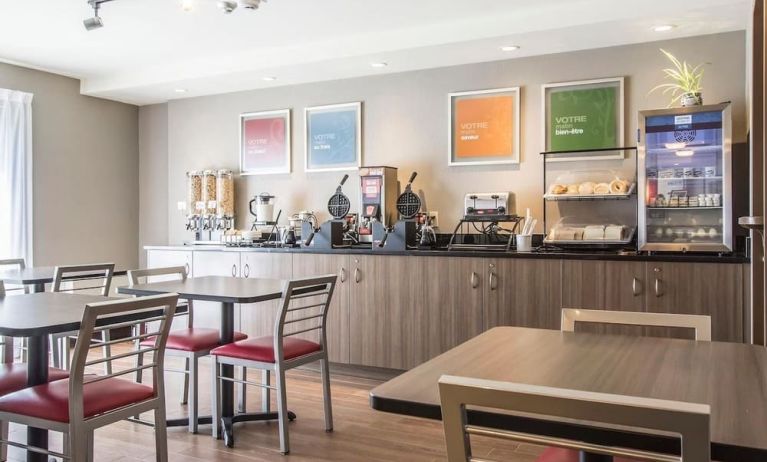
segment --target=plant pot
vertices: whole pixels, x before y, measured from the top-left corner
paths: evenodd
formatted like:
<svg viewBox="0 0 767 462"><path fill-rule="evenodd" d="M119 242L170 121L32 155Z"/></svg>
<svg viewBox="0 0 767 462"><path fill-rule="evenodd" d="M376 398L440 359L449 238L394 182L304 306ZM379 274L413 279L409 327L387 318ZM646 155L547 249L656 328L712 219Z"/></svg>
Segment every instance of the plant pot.
<svg viewBox="0 0 767 462"><path fill-rule="evenodd" d="M687 93L682 96L681 100L681 104L683 107L703 105L702 95L699 91L694 93Z"/></svg>

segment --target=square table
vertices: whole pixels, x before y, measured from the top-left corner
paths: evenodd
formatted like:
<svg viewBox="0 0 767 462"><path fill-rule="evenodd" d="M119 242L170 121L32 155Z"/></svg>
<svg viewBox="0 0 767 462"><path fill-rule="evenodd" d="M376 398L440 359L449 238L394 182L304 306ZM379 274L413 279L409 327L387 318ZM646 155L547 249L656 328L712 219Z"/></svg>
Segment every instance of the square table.
<svg viewBox="0 0 767 462"><path fill-rule="evenodd" d="M220 302L221 309L220 344L227 344L233 342L234 330L234 304L249 304L278 299L282 297L284 281L276 279L224 277L218 276L188 278L183 280L148 283L118 288L118 293L143 296L173 292L178 293L180 299ZM232 448L234 443L232 425L237 422L260 420L275 420L279 418L276 412L264 413L234 413L234 385L232 381L224 380L221 387L222 431L226 445ZM230 365L221 365L221 373L223 377L234 378L234 367ZM187 426L188 419L168 419L168 426ZM198 419L198 424L210 424L212 419L209 415ZM296 419L294 413L288 412L290 420Z"/></svg>
<svg viewBox="0 0 767 462"><path fill-rule="evenodd" d="M45 292L45 284L53 283L54 277L55 267L51 266L42 266L40 267L29 267L22 269L10 269L0 270L0 280L7 284L31 286L33 293ZM63 279L77 278L85 276L99 276L104 274L103 270L90 274L85 272ZM116 271L112 274L115 276L121 276L128 273L124 270Z"/></svg>
<svg viewBox="0 0 767 462"><path fill-rule="evenodd" d="M496 327L373 389L370 394L371 406L376 410L441 420L438 380L443 374L613 394L708 404L711 409L711 455L713 460L728 462L764 462L767 458L767 349L760 346L732 343L695 341L678 339L573 333L516 327ZM602 444L654 451L679 453L678 438L629 434L615 430L597 430L575 423L557 422L505 414L474 411L467 416L472 424Z"/></svg>
<svg viewBox="0 0 767 462"><path fill-rule="evenodd" d="M24 337L28 339L27 386L33 386L46 383L48 379L48 335L79 330L86 304L106 301L114 299L97 295L43 292L39 293L14 295L0 298L0 336ZM27 432L27 443L47 450L47 430L28 427ZM127 322L147 317L146 313L133 314L128 313L108 318L110 323ZM27 461L47 461L47 456L27 451Z"/></svg>

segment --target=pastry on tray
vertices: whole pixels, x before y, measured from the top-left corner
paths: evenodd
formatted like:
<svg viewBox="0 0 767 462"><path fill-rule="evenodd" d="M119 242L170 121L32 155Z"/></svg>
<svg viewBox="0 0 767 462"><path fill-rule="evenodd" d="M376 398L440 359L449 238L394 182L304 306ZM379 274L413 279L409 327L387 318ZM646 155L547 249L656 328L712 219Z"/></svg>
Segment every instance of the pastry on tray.
<svg viewBox="0 0 767 462"><path fill-rule="evenodd" d="M579 185L578 189L578 193L582 195L585 195L594 194L595 183L591 182L584 182Z"/></svg>
<svg viewBox="0 0 767 462"><path fill-rule="evenodd" d="M595 240L603 240L605 237L605 225L589 225L584 228L583 239L588 241Z"/></svg>
<svg viewBox="0 0 767 462"><path fill-rule="evenodd" d="M561 184L553 184L550 188L550 193L553 194L558 195L565 194L569 188L565 185Z"/></svg>
<svg viewBox="0 0 767 462"><path fill-rule="evenodd" d="M628 193L629 187L630 185L628 181L617 178L610 183L609 188L611 194L624 194Z"/></svg>
<svg viewBox="0 0 767 462"><path fill-rule="evenodd" d="M610 193L610 185L607 183L599 183L595 185L594 190L594 194L603 195L611 194Z"/></svg>
<svg viewBox="0 0 767 462"><path fill-rule="evenodd" d="M624 240L625 226L619 225L607 225L604 230L604 240L619 241Z"/></svg>

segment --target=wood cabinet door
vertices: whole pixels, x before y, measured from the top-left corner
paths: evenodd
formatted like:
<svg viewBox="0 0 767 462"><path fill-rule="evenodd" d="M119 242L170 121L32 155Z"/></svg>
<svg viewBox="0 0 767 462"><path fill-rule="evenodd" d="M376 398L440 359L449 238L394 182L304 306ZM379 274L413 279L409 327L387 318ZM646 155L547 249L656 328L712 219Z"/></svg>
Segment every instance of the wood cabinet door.
<svg viewBox="0 0 767 462"><path fill-rule="evenodd" d="M513 326L554 329L560 329L561 285L561 261L552 259L532 259L500 258L484 261L488 282L485 289L486 296L484 305L485 309L484 324L485 329L500 326Z"/></svg>
<svg viewBox="0 0 767 462"><path fill-rule="evenodd" d="M712 340L719 341L742 342L744 337L744 308L743 271L741 264L647 262L646 267L646 278L649 282L645 295L647 311L654 312L710 315L712 324ZM692 338L691 332L652 329L653 335L659 335Z"/></svg>
<svg viewBox="0 0 767 462"><path fill-rule="evenodd" d="M193 251L193 257L194 277L217 276L238 277L240 270L240 252L211 251ZM219 328L221 321L221 304L217 302L193 301L194 325L198 327L212 327ZM237 307L235 307L235 328L240 328Z"/></svg>
<svg viewBox="0 0 767 462"><path fill-rule="evenodd" d="M290 279L292 275L292 254L286 253L241 252L241 277L256 278ZM265 302L250 304L242 304L240 308L241 330L250 337L271 336L274 332L274 322L281 303L280 299Z"/></svg>
<svg viewBox="0 0 767 462"><path fill-rule="evenodd" d="M645 266L644 262L626 261L562 260L562 308L604 309L604 310L641 312L645 310L645 293L648 288L645 277ZM644 331L641 327L588 324L576 325L576 331L629 335L643 335Z"/></svg>
<svg viewBox="0 0 767 462"><path fill-rule="evenodd" d="M484 272L486 259L463 257L419 257L419 268L424 269L426 275L414 309L413 325L415 352L415 365L420 364L468 340L482 332L483 322L483 290L487 283Z"/></svg>
<svg viewBox="0 0 767 462"><path fill-rule="evenodd" d="M349 320L350 360L352 364L398 369L407 369L414 366L414 314L419 304L423 303L424 271L424 259L410 256L351 255Z"/></svg>
<svg viewBox="0 0 767 462"><path fill-rule="evenodd" d="M330 361L345 364L349 364L349 288L353 282L350 278L350 255L310 254L295 253L293 257L293 277L297 278L333 274L338 276L332 300L327 319L327 332L328 352Z"/></svg>

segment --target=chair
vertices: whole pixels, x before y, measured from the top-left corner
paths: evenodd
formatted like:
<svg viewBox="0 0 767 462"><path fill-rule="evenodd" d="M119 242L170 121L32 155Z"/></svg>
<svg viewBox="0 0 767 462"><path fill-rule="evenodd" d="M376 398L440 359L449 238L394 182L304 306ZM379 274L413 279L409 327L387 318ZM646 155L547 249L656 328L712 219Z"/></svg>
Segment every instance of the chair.
<svg viewBox="0 0 767 462"><path fill-rule="evenodd" d="M0 259L0 269L6 270L11 269L22 270L26 268L26 264L24 258L13 258L11 259ZM7 356L4 362L13 362L14 345L13 338L10 337L0 340L4 346L3 351L4 355L10 355L10 361ZM23 285L21 286L5 287L4 291L0 298L6 293L12 292L29 293L29 287ZM26 338L21 338L21 351L22 361L26 361Z"/></svg>
<svg viewBox="0 0 767 462"><path fill-rule="evenodd" d="M94 264L63 266L57 266L54 270L54 276L51 292L67 292L72 293L82 291L96 292L100 295L108 296L110 291L111 283L114 272L115 263L106 263L102 264ZM77 331L73 331L50 335L50 342L54 368L69 369L71 352L70 339L78 337ZM97 333L101 337L93 341L103 345L103 354L105 358L111 355L111 339L109 330L101 330ZM104 364L106 374L111 374L112 363L107 360ZM77 283L83 281L99 281L81 288ZM66 282L70 287L65 287Z"/></svg>
<svg viewBox="0 0 767 462"><path fill-rule="evenodd" d="M213 348L220 346L220 335L218 329L193 327L193 306L192 301L188 299L186 310L177 310L176 317L187 316L186 328L170 331L165 355L181 357L185 360L185 370L167 369L165 371L185 373L181 398L181 404L188 403L189 425L188 430L192 433L197 433L198 423L199 382L198 377L198 370L199 358L209 355ZM185 266L174 267L134 270L128 271L129 286L140 284L142 280L172 279L187 280L187 272ZM247 338L245 334L235 331L234 340L243 340ZM137 350L151 339L146 339L135 342ZM141 368L136 371L136 382L142 382ZM137 354L137 367L141 365L143 354ZM145 326L135 325L140 332Z"/></svg>
<svg viewBox="0 0 767 462"><path fill-rule="evenodd" d="M439 381L440 399L448 458L448 462L463 462L473 460L470 436L492 437L522 442L560 447L571 451L582 450L592 453L645 460L689 462L710 462L709 405L581 391L549 387L442 375ZM626 448L621 448L534 434L488 428L469 424L466 406L476 406L532 416L539 416L545 420L576 420L582 425L602 430L618 426L631 428L632 432L648 434L668 433L681 436L681 457L673 455Z"/></svg>
<svg viewBox="0 0 767 462"><path fill-rule="evenodd" d="M574 332L576 322L628 325L687 328L695 330L695 340L702 341L711 341L711 316L696 315L638 312L579 309L564 308L561 315L561 331Z"/></svg>
<svg viewBox="0 0 767 462"><path fill-rule="evenodd" d="M77 462L93 460L93 434L94 430L141 412L154 411L156 455L157 461L168 461L163 377L162 370L165 345L178 298L178 294L165 294L146 298L113 300L86 305L74 352L70 378L31 387L0 397L0 420L22 424L64 433L64 452L58 453L40 448L31 448L24 444L3 440L8 445ZM155 338L153 344L141 350L143 354L152 353L152 360L140 367L153 370L153 386L133 382L118 377L135 373L133 368L102 376L86 375L85 368L103 363L123 360L138 353L134 351L88 361L89 349L100 347L91 341L93 334L107 329L132 326L135 321L124 322L128 312L146 322L160 321L156 331L141 335L145 338Z"/></svg>
<svg viewBox="0 0 767 462"><path fill-rule="evenodd" d="M333 427L326 328L327 316L336 282L336 275L326 275L319 277L299 279L286 282L283 289L281 306L275 321L273 336L244 340L219 347L211 351L213 358L213 394L212 398L213 420L212 434L216 438L220 437L219 427L222 415L220 390L223 380L262 387L262 411L269 412L271 390L276 389L280 439L280 453L289 454L288 415L285 376L287 370L316 361L320 362L322 379L325 422L325 430L331 432ZM222 365L229 365L262 370L262 384L222 376L220 370ZM317 341L294 337L301 334L313 334ZM275 374L276 384L272 388L270 378L271 371Z"/></svg>
<svg viewBox="0 0 767 462"><path fill-rule="evenodd" d="M4 336L0 338L0 344L3 348L3 354L0 358L0 396L8 394L12 392L20 390L27 387L27 365L23 363L13 364L13 338ZM49 381L60 380L68 377L67 371L51 368L49 368ZM4 421L0 421L0 440L8 440L8 423ZM7 446L4 444L0 444L0 461L7 461ZM4 298L6 294L4 283L0 279L0 299Z"/></svg>

